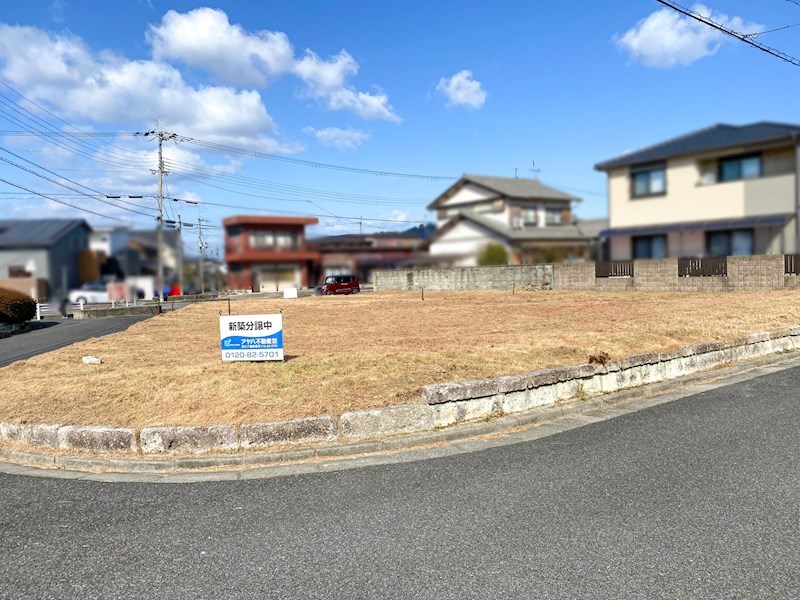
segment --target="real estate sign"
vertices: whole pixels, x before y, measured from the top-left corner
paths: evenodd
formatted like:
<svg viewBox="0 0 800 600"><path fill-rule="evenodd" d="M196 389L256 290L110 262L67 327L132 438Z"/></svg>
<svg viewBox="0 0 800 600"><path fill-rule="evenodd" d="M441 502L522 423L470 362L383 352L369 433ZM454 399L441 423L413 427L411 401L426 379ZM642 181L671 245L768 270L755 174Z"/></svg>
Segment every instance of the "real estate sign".
<svg viewBox="0 0 800 600"><path fill-rule="evenodd" d="M222 361L255 361L284 360L282 320L282 314L266 314L264 315L233 315L220 317L220 332Z"/></svg>

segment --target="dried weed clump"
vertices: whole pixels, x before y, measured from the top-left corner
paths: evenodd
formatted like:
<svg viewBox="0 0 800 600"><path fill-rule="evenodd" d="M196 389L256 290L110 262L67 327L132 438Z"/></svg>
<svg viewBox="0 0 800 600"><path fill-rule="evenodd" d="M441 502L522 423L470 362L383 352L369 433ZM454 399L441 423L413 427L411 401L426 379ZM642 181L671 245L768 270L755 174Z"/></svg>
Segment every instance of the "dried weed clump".
<svg viewBox="0 0 800 600"><path fill-rule="evenodd" d="M244 300L231 303L236 314L271 313L283 308L286 363L221 363L218 318L227 305L221 302L202 303L140 322L124 332L70 346L0 369L0 421L127 426L258 422L418 401L421 385L525 372L559 365L584 363L591 354L599 363L642 352L671 350L688 344L800 324L800 299L795 292L700 294L672 294L552 291L520 294L494 292L426 293L424 303L417 294L387 293L291 300ZM102 366L82 365L82 356L99 356Z"/></svg>

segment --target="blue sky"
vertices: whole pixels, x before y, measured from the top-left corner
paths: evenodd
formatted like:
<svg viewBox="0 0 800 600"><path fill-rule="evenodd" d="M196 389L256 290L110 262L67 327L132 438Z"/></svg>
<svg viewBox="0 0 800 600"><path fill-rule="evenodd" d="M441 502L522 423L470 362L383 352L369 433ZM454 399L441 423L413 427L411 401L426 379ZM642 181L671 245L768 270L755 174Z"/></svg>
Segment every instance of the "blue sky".
<svg viewBox="0 0 800 600"><path fill-rule="evenodd" d="M164 155L173 173L166 178L166 195L198 203L167 201L167 219L208 219L211 252L222 239L217 227L224 216L258 211L321 216L315 235L405 228L434 218L425 206L463 173L528 177L534 160L541 181L584 198L576 212L585 219L606 216L605 178L592 165L621 153L719 122L746 123L761 120L797 122L798 68L683 18L652 0L503 2L279 2L43 1L2 4L0 22L0 131L57 130L92 132L140 132L155 129L161 117L163 130L218 146L165 143ZM140 136L56 138L58 146L36 135L2 134L0 161L1 214L11 218L85 216L92 225L130 223L137 227L154 226L155 143ZM702 5L686 3L739 31L751 33L800 23L800 6L790 0L709 0ZM218 149L221 145L308 161L377 171L446 177L414 178L355 173L249 156ZM760 35L759 41L800 57L799 27ZM14 184L102 214L90 214L32 195ZM77 193L147 196L106 203ZM69 184L68 190L28 171Z"/></svg>

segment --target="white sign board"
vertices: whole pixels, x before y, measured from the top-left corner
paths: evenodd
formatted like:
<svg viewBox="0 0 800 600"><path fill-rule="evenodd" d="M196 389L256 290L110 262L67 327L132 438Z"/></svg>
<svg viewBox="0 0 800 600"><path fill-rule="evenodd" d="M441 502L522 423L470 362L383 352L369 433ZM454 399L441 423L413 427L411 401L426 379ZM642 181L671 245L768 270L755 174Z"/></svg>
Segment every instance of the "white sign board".
<svg viewBox="0 0 800 600"><path fill-rule="evenodd" d="M289 287L291 288L284 288L283 292L284 296L284 299L294 299L298 298L298 289L293 287Z"/></svg>
<svg viewBox="0 0 800 600"><path fill-rule="evenodd" d="M284 360L284 355L282 321L282 314L266 314L264 315L233 315L220 317L220 332L222 361L255 361Z"/></svg>

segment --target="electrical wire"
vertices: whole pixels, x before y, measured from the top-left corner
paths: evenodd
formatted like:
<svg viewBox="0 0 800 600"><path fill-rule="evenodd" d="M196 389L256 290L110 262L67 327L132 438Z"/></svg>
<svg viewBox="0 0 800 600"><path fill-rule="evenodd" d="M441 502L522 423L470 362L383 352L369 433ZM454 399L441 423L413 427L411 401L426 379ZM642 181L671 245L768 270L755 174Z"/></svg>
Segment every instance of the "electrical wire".
<svg viewBox="0 0 800 600"><path fill-rule="evenodd" d="M278 210L253 208L255 207L203 201L191 200L173 197L164 197L164 199L170 200L176 202L181 202L189 204L231 208L273 214L286 214L295 216L328 217L332 216L338 218L348 220L376 222L386 222L416 224L424 224L428 221L422 220L388 219L374 218L357 218L330 213L328 214L319 214L307 213L303 215L299 215L295 212L282 211Z"/></svg>
<svg viewBox="0 0 800 600"><path fill-rule="evenodd" d="M40 174L31 169L0 156L1 161L55 184L90 198L104 203L113 207L150 217L151 215L133 209L120 206L108 200L94 197L68 185ZM12 152L0 146L0 151L5 152L46 172L92 192L105 198L106 194L62 176L54 172Z"/></svg>
<svg viewBox="0 0 800 600"><path fill-rule="evenodd" d="M125 223L129 223L129 221L110 216L78 206L74 205L38 192L36 192L25 187L2 178L0 178L0 181L9 185L25 191L29 193L52 201L87 213L96 215L104 218Z"/></svg>
<svg viewBox="0 0 800 600"><path fill-rule="evenodd" d="M372 204L377 203L404 205L425 201L420 198L379 196L371 195L356 194L296 186L240 175L235 175L207 167L199 167L192 165L187 165L165 157L165 162L170 168L171 172L179 175L188 174L199 176L208 176L228 180L253 189L264 189L285 194L308 197L317 197L323 199L339 199L362 200L366 203Z"/></svg>
<svg viewBox="0 0 800 600"><path fill-rule="evenodd" d="M176 139L181 142L195 145L227 153L238 154L301 165L303 166L379 176L389 176L393 177L432 180L455 180L459 177L435 175L430 175L374 170L300 159L251 150L244 148L235 147L184 136L178 135Z"/></svg>
<svg viewBox="0 0 800 600"><path fill-rule="evenodd" d="M751 38L746 34L733 30L704 16L697 11L687 8L671 0L655 0L659 3L680 13L726 34L742 41L758 49L793 65L800 67L800 60L774 48L765 45Z"/></svg>

